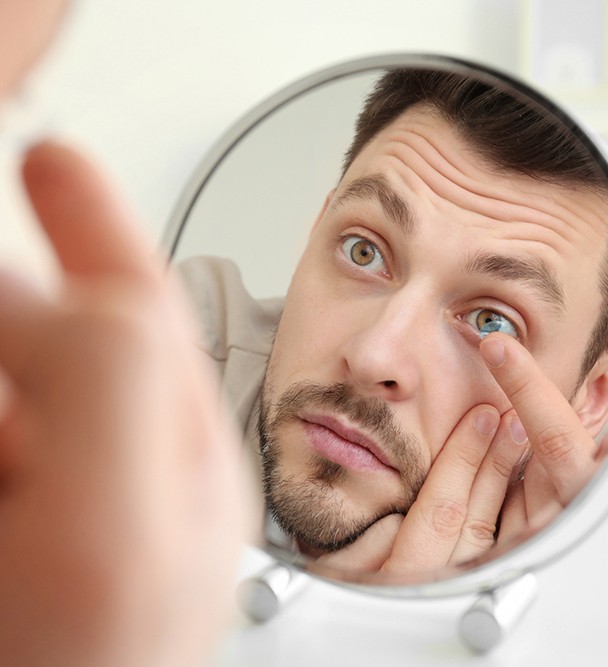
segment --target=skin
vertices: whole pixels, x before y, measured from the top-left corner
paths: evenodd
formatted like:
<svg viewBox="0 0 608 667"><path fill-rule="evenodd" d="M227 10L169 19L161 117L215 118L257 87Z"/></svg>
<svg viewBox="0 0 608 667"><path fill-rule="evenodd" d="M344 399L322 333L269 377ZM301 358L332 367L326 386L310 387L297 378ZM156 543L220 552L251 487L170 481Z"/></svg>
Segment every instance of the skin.
<svg viewBox="0 0 608 667"><path fill-rule="evenodd" d="M0 4L0 32L2 39L0 43L0 93L3 97L18 86L26 72L40 57L56 32L61 19L68 9L69 4L68 0L45 0L41 2L9 0L3 0Z"/></svg>
<svg viewBox="0 0 608 667"><path fill-rule="evenodd" d="M23 179L25 190L58 259L57 290L41 289L18 274L0 271L0 468L2 479L0 511L0 663L14 666L199 665L226 619L228 597L243 525L242 481L237 478L236 439L223 415L214 378L196 353L194 327L177 288L137 226L135 216L97 168L73 149L47 142L32 148L24 158ZM31 2L0 0L0 83L3 94L14 87L27 66L43 50L64 8L64 2Z"/></svg>
<svg viewBox="0 0 608 667"><path fill-rule="evenodd" d="M411 108L381 132L363 149L323 207L292 281L268 369L266 391L271 419L274 402L290 387L304 381L322 385L347 384L360 396L376 398L389 407L395 424L417 440L417 459L427 479L407 515L392 513L372 525L353 545L320 558L324 564L403 575L472 559L493 546L498 515L504 504L500 536L505 541L532 527L543 525L573 498L598 467L600 455L593 439L605 421L608 402L606 356L600 359L582 385L577 387L580 364L601 303L597 277L605 249L605 203L598 195L551 185L519 175L502 175L483 162L455 131L427 108ZM403 488L398 471L388 465L372 470L345 469L323 501L340 507L344 518L364 521L384 513ZM307 484L315 449L304 420L311 417L306 411L278 428L282 476ZM536 283L463 268L478 252L542 262L562 293L559 301ZM403 225L397 224L375 194L347 195L354 183L372 177L405 203L410 213ZM496 332L482 341L476 319L481 309L500 313L512 322L511 336ZM353 239L371 241L364 263L351 257ZM511 484L524 458L532 454L523 482ZM367 432L348 417L333 413L341 424ZM504 361L489 363L497 346L504 346ZM389 443L379 443L392 465L397 461ZM315 407L313 421L331 410Z"/></svg>

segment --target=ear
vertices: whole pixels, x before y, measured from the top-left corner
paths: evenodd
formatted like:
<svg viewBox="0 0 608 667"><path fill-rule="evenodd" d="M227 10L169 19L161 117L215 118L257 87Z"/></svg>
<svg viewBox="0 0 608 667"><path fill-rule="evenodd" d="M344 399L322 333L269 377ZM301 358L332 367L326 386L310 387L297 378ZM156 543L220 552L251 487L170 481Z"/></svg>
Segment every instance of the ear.
<svg viewBox="0 0 608 667"><path fill-rule="evenodd" d="M603 355L593 368L583 383L572 403L577 414L590 435L595 438L600 432L608 419L608 355Z"/></svg>
<svg viewBox="0 0 608 667"><path fill-rule="evenodd" d="M315 220L315 221L311 229L310 234L315 230L318 225L325 214L331 202L336 191L336 187L335 189L330 190L326 197L323 205Z"/></svg>

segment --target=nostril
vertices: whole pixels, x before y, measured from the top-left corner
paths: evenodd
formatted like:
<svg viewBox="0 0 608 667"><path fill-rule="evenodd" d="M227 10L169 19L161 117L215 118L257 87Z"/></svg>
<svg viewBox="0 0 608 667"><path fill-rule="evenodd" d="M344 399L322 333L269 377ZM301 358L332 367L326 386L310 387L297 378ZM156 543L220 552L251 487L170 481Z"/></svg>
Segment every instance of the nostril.
<svg viewBox="0 0 608 667"><path fill-rule="evenodd" d="M396 385L396 382L392 380L387 380L383 382L384 386L388 388L392 387Z"/></svg>

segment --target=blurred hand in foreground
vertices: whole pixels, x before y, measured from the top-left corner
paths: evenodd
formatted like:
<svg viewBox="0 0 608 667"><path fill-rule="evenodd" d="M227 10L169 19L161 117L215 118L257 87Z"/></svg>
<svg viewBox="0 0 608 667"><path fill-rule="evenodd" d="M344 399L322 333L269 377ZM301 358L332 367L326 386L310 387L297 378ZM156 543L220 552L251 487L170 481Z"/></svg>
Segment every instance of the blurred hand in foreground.
<svg viewBox="0 0 608 667"><path fill-rule="evenodd" d="M94 167L71 149L48 143L33 148L24 160L24 183L41 225L51 241L63 271L60 288L53 297L20 276L5 272L0 275L0 663L8 665L88 665L196 665L226 618L231 580L242 526L241 484L237 478L237 441L222 413L215 379L196 350L192 324L175 285L131 221L132 216Z"/></svg>

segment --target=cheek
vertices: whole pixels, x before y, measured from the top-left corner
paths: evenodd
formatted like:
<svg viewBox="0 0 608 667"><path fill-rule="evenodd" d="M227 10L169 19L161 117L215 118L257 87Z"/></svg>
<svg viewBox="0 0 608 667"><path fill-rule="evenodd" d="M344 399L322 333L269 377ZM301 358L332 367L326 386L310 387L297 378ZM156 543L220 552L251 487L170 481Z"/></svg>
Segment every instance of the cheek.
<svg viewBox="0 0 608 667"><path fill-rule="evenodd" d="M487 404L496 408L501 415L511 408L511 404L490 373L475 350L463 351L460 346L453 347L444 346L445 353L435 358L435 368L431 368L427 376L428 382L424 387L425 396L421 398L421 422L422 440L427 444L429 457L427 461L429 467L441 451L459 424L472 408L481 404Z"/></svg>
<svg viewBox="0 0 608 667"><path fill-rule="evenodd" d="M585 341L579 332L557 335L540 351L534 351L535 359L540 368L547 377L566 397L570 398L576 386L581 370L582 363L586 350L586 337L591 331L585 330ZM559 340L559 345L554 343Z"/></svg>
<svg viewBox="0 0 608 667"><path fill-rule="evenodd" d="M339 312L328 299L326 294L327 290L317 289L312 285L303 281L298 283L294 281L287 296L269 363L269 375L276 386L282 387L303 377L322 380L339 357L338 353L344 334L344 321Z"/></svg>

